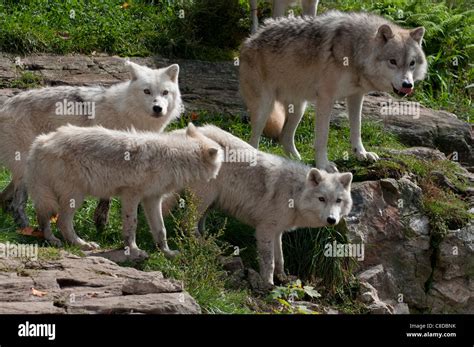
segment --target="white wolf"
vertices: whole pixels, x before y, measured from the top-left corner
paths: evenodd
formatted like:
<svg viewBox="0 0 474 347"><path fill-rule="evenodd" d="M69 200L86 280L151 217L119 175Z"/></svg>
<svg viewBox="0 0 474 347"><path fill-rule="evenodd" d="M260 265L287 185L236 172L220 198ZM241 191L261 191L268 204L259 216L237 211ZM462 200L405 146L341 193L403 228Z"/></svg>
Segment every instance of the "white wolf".
<svg viewBox="0 0 474 347"><path fill-rule="evenodd" d="M97 86L87 87L75 87L65 86L36 89L21 93L6 101L0 109L0 164L4 164L12 173L12 181L2 194L0 201L11 201L11 208L16 222L22 227L28 226L28 220L24 210L26 204L27 196L23 181L28 149L37 135L56 130L59 126L70 124L81 126L101 125L113 129L125 129L133 127L140 130L162 131L168 123L179 116L182 108L182 103L178 84L179 66L175 64L167 67L155 70L130 62L131 80L105 88Z"/></svg>
<svg viewBox="0 0 474 347"><path fill-rule="evenodd" d="M292 0L267 0L267 2L272 2L272 17L274 18L283 17L287 8L298 1ZM316 16L319 0L301 0L301 3L303 15L310 16ZM258 30L258 18L257 14L258 8L258 0L249 0L252 19L252 28L251 32L254 33Z"/></svg>
<svg viewBox="0 0 474 347"><path fill-rule="evenodd" d="M274 285L273 275L284 276L284 265L282 249L282 236L283 232L300 227L319 227L336 224L351 211L352 203L350 190L352 179L352 173L327 173L291 160L259 151L240 139L214 126L208 125L197 129L207 137L218 143L224 150L224 157L229 158L228 152L240 153L248 152L240 158L247 158L247 162L224 161L216 179L208 182L197 182L188 187L197 198L199 215L204 215L206 210L211 206L219 208L245 223L255 228L260 265L260 272L266 286ZM176 201L174 197L168 195L163 204L163 209L166 214ZM201 220L201 229L205 222Z"/></svg>
<svg viewBox="0 0 474 347"><path fill-rule="evenodd" d="M300 158L294 143L295 131L303 115L307 101L315 101L317 107L315 153L316 167L332 172L337 170L335 165L328 160L327 149L330 116L335 99L346 98L350 123L350 134L351 149L355 156L361 159L378 160L377 154L365 150L361 138L361 113L364 94L370 91L393 91L402 96L413 93L414 81L423 79L427 69L427 63L421 45L425 29L421 27L412 30L404 29L381 17L365 13L346 13L331 11L317 17L289 18L270 20L243 44L240 56L240 90L250 112L252 127L251 144L257 148L263 129L268 136L279 138L287 154Z"/></svg>
<svg viewBox="0 0 474 347"><path fill-rule="evenodd" d="M222 160L222 151L218 144L204 136L190 123L185 132L156 133L152 132L120 131L96 127L62 126L55 132L38 136L32 146L27 162L26 179L27 187L35 206L40 229L44 232L45 238L57 246L62 243L51 233L50 218L58 213L58 226L65 240L84 249L98 248L96 244L85 241L77 236L73 227L74 212L80 207L86 196L90 195L101 198L120 197L122 205L123 233L125 246L129 248L131 258L141 258L147 255L138 248L135 239L138 203L142 202L152 235L157 246L169 257L175 254L168 247L165 228L161 212L161 195L181 189L197 180L206 182L217 176Z"/></svg>

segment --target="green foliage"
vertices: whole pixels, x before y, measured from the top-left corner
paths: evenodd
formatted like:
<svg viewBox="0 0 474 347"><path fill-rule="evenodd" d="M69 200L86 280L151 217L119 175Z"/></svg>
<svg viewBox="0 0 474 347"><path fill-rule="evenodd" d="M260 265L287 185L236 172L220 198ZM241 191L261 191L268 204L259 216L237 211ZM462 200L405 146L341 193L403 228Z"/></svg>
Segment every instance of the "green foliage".
<svg viewBox="0 0 474 347"><path fill-rule="evenodd" d="M319 298L322 296L311 286L304 286L300 280L297 280L285 286L278 286L269 294L268 299L272 301L276 301L279 304L277 309L274 310L275 313L286 313L313 314L317 314L318 312L309 309L304 306L293 302L296 301L300 301L306 298L313 299Z"/></svg>
<svg viewBox="0 0 474 347"><path fill-rule="evenodd" d="M10 88L18 88L23 89L36 88L42 85L43 83L42 77L30 71L25 71L23 72L22 72L20 77L10 82L9 85Z"/></svg>

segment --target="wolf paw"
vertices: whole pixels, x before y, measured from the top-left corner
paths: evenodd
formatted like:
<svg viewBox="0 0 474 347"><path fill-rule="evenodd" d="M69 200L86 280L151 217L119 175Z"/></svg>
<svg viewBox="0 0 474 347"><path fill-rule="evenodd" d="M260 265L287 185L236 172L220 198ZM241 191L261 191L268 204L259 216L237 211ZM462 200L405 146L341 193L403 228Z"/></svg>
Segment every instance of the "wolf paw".
<svg viewBox="0 0 474 347"><path fill-rule="evenodd" d="M335 173L339 172L335 163L333 162L328 161L326 164L319 166L321 165L317 165L317 169L318 168L325 171L329 173Z"/></svg>
<svg viewBox="0 0 474 347"><path fill-rule="evenodd" d="M47 242L53 246L54 247L62 247L63 245L62 241L54 236L50 237L52 238L47 239Z"/></svg>
<svg viewBox="0 0 474 347"><path fill-rule="evenodd" d="M99 249L100 247L97 243L93 242L89 242L83 241L77 246L79 246L81 250L87 251L92 250Z"/></svg>
<svg viewBox="0 0 474 347"><path fill-rule="evenodd" d="M161 250L165 256L166 257L171 259L177 256L180 252L176 250L164 249Z"/></svg>
<svg viewBox="0 0 474 347"><path fill-rule="evenodd" d="M141 261L147 259L149 256L147 252L140 249L134 249L132 250L131 250L129 258L133 261Z"/></svg>
<svg viewBox="0 0 474 347"><path fill-rule="evenodd" d="M379 160L379 156L374 152L360 151L361 152L356 152L355 155L357 159L367 161L375 161Z"/></svg>

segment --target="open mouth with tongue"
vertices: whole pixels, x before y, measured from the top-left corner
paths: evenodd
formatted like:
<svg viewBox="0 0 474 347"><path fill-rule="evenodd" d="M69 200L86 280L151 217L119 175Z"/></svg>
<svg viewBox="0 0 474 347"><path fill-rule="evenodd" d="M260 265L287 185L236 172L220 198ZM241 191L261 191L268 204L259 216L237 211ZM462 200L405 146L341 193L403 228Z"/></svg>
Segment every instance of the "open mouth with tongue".
<svg viewBox="0 0 474 347"><path fill-rule="evenodd" d="M406 88L404 87L400 89L396 89L392 84L393 91L399 96L403 97L412 94L414 89L412 88Z"/></svg>

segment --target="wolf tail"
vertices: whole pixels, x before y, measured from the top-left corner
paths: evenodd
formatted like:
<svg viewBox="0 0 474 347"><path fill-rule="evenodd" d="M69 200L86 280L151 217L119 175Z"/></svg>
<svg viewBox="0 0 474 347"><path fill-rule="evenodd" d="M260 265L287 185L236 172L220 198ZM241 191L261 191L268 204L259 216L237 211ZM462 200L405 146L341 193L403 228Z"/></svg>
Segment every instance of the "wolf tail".
<svg viewBox="0 0 474 347"><path fill-rule="evenodd" d="M264 134L268 137L274 139L278 139L281 133L286 120L285 110L283 104L277 101L276 101L273 109L266 123L264 130Z"/></svg>

